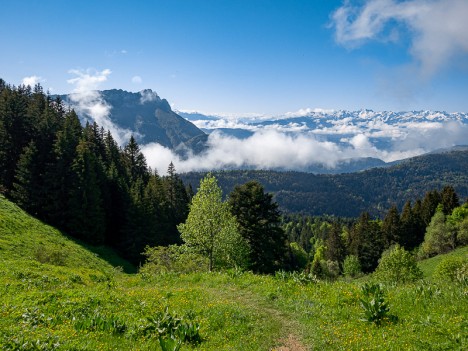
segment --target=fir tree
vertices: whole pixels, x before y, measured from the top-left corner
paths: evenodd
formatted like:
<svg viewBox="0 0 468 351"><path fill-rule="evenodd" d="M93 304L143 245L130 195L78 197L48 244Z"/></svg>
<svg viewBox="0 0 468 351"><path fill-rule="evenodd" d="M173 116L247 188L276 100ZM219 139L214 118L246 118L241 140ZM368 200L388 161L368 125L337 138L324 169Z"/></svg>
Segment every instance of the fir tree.
<svg viewBox="0 0 468 351"><path fill-rule="evenodd" d="M263 186L259 183L255 181L251 181L240 186L236 186L229 196L229 202L232 214L236 217L239 224L239 229L242 236L249 244L250 248L250 263L253 271L261 273L272 273L284 266L287 252L286 236L283 230L280 226L280 216L277 204L272 201L272 195L264 192Z"/></svg>

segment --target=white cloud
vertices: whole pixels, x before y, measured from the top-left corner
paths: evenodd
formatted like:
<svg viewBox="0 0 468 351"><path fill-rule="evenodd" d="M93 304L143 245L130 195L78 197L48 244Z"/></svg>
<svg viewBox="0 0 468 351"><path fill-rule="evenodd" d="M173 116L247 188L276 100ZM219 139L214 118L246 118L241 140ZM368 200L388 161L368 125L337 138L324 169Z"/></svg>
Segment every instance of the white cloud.
<svg viewBox="0 0 468 351"><path fill-rule="evenodd" d="M159 97L157 93L152 91L151 89L147 89L140 91L140 93L141 97L140 98L140 103L143 104L147 102L151 102L157 100Z"/></svg>
<svg viewBox="0 0 468 351"><path fill-rule="evenodd" d="M373 157L389 162L419 155L436 149L465 144L468 139L468 125L456 121L442 122L403 122L396 126L370 120L358 126L340 125L337 130L333 130L334 134L324 132L318 140L315 131L282 132L281 130L264 128L256 130L252 136L244 139L239 139L216 132L209 135L208 140L208 150L198 155L191 155L186 159L182 159L170 150L154 143L142 146L142 150L146 157L150 166L161 173L165 172L168 164L172 161L180 172L249 167L256 169L273 169L277 168L297 170L301 170L318 163L332 169L339 161L352 158ZM331 142L325 138L338 134L349 135ZM379 140L386 140L386 146L378 147Z"/></svg>
<svg viewBox="0 0 468 351"><path fill-rule="evenodd" d="M343 6L336 10L332 16L332 23L336 31L336 41L341 44L352 47L360 45L369 40L382 40L391 41L398 40L398 30L406 30L412 36L410 50L419 65L422 75L427 77L435 73L455 57L461 54L465 56L468 52L468 23L467 19L468 9L468 0L410 0L406 1L386 0L366 0L363 6L354 6L351 1L346 1ZM395 23L403 26L398 28Z"/></svg>
<svg viewBox="0 0 468 351"><path fill-rule="evenodd" d="M137 76L133 76L131 80L133 82L131 83L137 84L141 84L142 82L142 78L140 76L136 75Z"/></svg>
<svg viewBox="0 0 468 351"><path fill-rule="evenodd" d="M306 109L299 109L298 111L292 112L286 112L285 115L286 118L295 117L302 117L310 115L315 113L316 114L321 114L332 113L336 110L331 109L313 108L315 109L308 108L304 108Z"/></svg>
<svg viewBox="0 0 468 351"><path fill-rule="evenodd" d="M25 76L22 80L22 85L34 87L37 84L45 81L42 77L34 75L26 77Z"/></svg>
<svg viewBox="0 0 468 351"><path fill-rule="evenodd" d="M70 98L77 113L91 119L106 130L109 130L118 144L122 146L128 141L131 135L135 133L130 130L121 128L115 125L109 118L110 110L110 106L102 99L101 95L97 89L103 82L107 81L108 76L111 74L111 70L107 69L99 71L89 69L85 70L80 70L74 69L69 71L70 74L74 74L77 77L67 80L68 83L74 85L74 88Z"/></svg>

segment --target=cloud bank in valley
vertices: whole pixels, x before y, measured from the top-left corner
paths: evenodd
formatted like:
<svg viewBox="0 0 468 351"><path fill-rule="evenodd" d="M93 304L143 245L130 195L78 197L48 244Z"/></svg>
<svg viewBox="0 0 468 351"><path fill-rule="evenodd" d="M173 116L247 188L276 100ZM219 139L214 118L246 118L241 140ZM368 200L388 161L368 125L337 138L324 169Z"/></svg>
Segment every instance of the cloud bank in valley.
<svg viewBox="0 0 468 351"><path fill-rule="evenodd" d="M468 126L457 121L439 122L409 122L403 123L399 126L387 126L387 128L376 129L374 121L370 120L367 126L343 128L339 126L321 134L316 131L288 132L271 129L264 129L258 130L250 137L243 139L235 138L216 131L210 134L208 140L209 147L207 151L197 155L191 155L187 159L183 159L172 151L156 143L152 143L142 146L142 150L146 157L150 166L161 174L165 174L168 164L172 161L179 172L198 171L232 168L303 170L310 166L318 164L330 169L334 168L338 162L354 158L369 157L378 158L388 162L419 155L436 149L465 144L468 139ZM377 146L379 140L385 140L389 145L385 148ZM335 136L334 141L326 140L331 136Z"/></svg>

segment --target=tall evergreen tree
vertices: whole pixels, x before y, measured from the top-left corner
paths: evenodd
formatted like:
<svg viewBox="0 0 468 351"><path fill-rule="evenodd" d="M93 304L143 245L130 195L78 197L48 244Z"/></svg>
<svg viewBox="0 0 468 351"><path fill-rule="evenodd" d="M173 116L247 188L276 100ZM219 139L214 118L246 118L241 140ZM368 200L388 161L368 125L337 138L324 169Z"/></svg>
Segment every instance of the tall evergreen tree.
<svg viewBox="0 0 468 351"><path fill-rule="evenodd" d="M124 160L127 170L131 184L140 179L145 183L147 182L149 177L149 173L145 158L141 151L139 146L136 141L133 134L130 139L128 144L124 147Z"/></svg>
<svg viewBox="0 0 468 351"><path fill-rule="evenodd" d="M368 273L373 271L377 267L378 261L383 251L384 245L382 238L382 234L379 223L377 221L371 220L370 216L367 212L363 212L356 223L353 227L350 234L351 238L350 249L350 253L358 257L362 267L363 272Z"/></svg>
<svg viewBox="0 0 468 351"><path fill-rule="evenodd" d="M433 190L426 193L421 205L421 217L424 223L424 225L426 228L429 224L433 216L434 215L438 205L440 204L442 200L440 195L438 191L437 190Z"/></svg>
<svg viewBox="0 0 468 351"><path fill-rule="evenodd" d="M72 188L70 196L69 213L70 219L67 225L68 231L77 237L93 244L103 244L105 237L105 217L101 189L102 174L103 172L101 163L93 152L93 147L86 140L81 140L77 147L77 155L72 165Z"/></svg>
<svg viewBox="0 0 468 351"><path fill-rule="evenodd" d="M401 242L402 230L399 213L395 204L389 210L382 223L382 229L384 241L384 249L386 249L393 245Z"/></svg>
<svg viewBox="0 0 468 351"><path fill-rule="evenodd" d="M250 263L253 271L261 273L271 273L283 267L285 263L287 250L286 236L280 225L280 215L277 204L272 199L272 195L264 192L263 186L259 183L255 181L251 181L240 186L236 186L229 196L229 202L232 214L236 217L239 224L239 231L243 238L246 239L250 246Z"/></svg>
<svg viewBox="0 0 468 351"><path fill-rule="evenodd" d="M441 194L441 202L443 207L443 211L445 215L450 215L455 208L459 206L460 206L458 195L456 194L455 189L451 186L445 186L442 191Z"/></svg>
<svg viewBox="0 0 468 351"><path fill-rule="evenodd" d="M38 183L38 173L40 166L38 162L38 152L35 143L32 141L24 148L17 164L17 169L12 191L11 194L12 199L25 210L34 215L37 215L36 209L37 211L40 200L40 186Z"/></svg>
<svg viewBox="0 0 468 351"><path fill-rule="evenodd" d="M342 229L341 225L337 222L333 222L328 234L328 237L325 243L326 249L325 254L325 258L329 260L338 262L340 264L343 262L346 255L346 249L345 244L342 237Z"/></svg>
<svg viewBox="0 0 468 351"><path fill-rule="evenodd" d="M188 214L190 201L185 187L182 181L178 175L172 161L168 167L167 176L163 177L162 182L166 195L166 211L169 223L167 236L168 243L176 243L181 241L177 230L177 225L185 221Z"/></svg>

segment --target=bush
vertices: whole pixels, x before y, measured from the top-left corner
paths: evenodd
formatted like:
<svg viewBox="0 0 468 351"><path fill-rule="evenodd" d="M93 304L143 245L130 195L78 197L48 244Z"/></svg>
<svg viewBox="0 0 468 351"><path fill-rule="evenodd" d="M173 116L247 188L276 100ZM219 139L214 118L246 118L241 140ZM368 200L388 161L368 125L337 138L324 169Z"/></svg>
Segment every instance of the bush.
<svg viewBox="0 0 468 351"><path fill-rule="evenodd" d="M363 308L365 317L363 321L371 322L377 325L381 325L385 321L391 322L396 321L397 317L389 314L389 309L387 301L385 299L384 292L380 284L367 284L367 283L362 286L361 290L362 294L362 298L359 299L361 307Z"/></svg>
<svg viewBox="0 0 468 351"><path fill-rule="evenodd" d="M378 279L389 282L398 283L413 282L422 278L423 277L423 273L417 265L416 259L413 255L397 244L383 253L376 270L375 275Z"/></svg>
<svg viewBox="0 0 468 351"><path fill-rule="evenodd" d="M200 255L193 253L184 251L182 246L173 245L166 247L161 246L155 247L146 247L145 252L142 254L147 257L145 264L140 269L140 273L145 274L164 274L169 272L186 273L206 271L208 267L208 262L206 258Z"/></svg>
<svg viewBox="0 0 468 351"><path fill-rule="evenodd" d="M468 259L460 257L448 257L441 261L436 268L434 272L434 279L442 281L449 281L454 282L458 281L457 273L460 269L460 279L463 271L463 267L468 265Z"/></svg>
<svg viewBox="0 0 468 351"><path fill-rule="evenodd" d="M354 277L358 276L363 273L362 272L360 263L358 257L354 255L349 255L348 257L347 255L343 263L343 274L348 277Z"/></svg>

